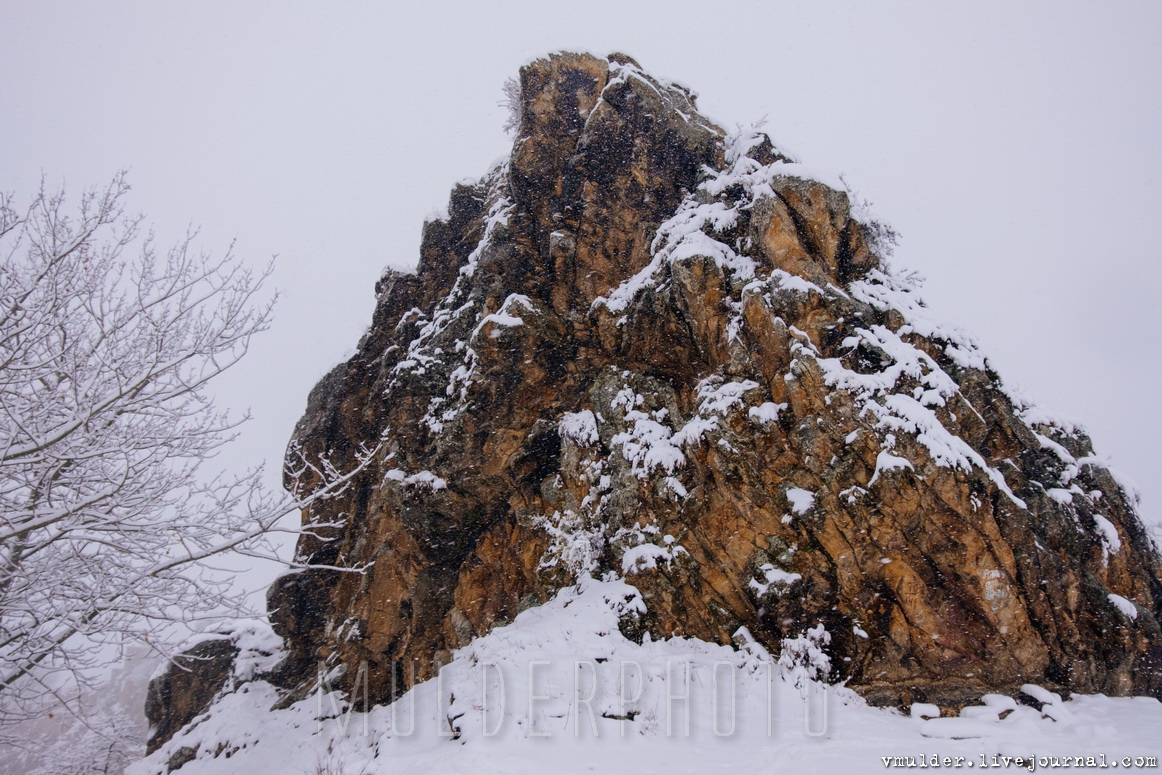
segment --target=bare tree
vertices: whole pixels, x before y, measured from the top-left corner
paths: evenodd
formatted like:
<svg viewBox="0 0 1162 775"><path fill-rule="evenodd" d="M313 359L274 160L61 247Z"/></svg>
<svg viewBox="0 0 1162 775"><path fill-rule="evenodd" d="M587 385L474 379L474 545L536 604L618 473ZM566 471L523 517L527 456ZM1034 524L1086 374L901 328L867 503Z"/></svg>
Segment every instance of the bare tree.
<svg viewBox="0 0 1162 775"><path fill-rule="evenodd" d="M507 110L506 120L503 129L507 134L515 136L519 130L523 111L523 104L521 96L521 88L518 80L510 77L504 83L502 87L503 99L497 103Z"/></svg>
<svg viewBox="0 0 1162 775"><path fill-rule="evenodd" d="M112 657L131 639L149 640L169 624L236 608L240 600L227 579L206 571L203 561L229 551L265 553L267 534L283 516L306 503L262 488L258 469L238 476L204 476L203 463L232 438L237 423L213 406L206 384L244 357L252 336L269 325L272 301L261 298L270 269L254 274L230 254L217 259L192 249L192 235L162 253L141 230L140 218L126 218L121 204L128 187L121 174L105 189L86 193L75 209L66 208L65 195L40 192L26 209L16 210L11 195L0 198L0 519L0 724L35 715L46 701L69 703L88 669ZM307 498L325 497L343 487L351 474L320 471L327 484Z"/></svg>

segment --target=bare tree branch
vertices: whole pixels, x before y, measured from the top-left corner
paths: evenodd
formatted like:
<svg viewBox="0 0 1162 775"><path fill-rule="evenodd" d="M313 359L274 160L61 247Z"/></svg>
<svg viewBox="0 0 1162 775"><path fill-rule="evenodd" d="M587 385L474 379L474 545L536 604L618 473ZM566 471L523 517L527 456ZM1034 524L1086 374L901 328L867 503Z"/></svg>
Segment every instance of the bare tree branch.
<svg viewBox="0 0 1162 775"><path fill-rule="evenodd" d="M215 408L206 386L245 357L251 337L269 327L274 300L264 298L271 267L255 272L235 260L232 247L219 259L194 249L194 230L169 250L159 251L137 217L126 217L122 202L129 188L122 173L103 189L85 193L75 209L68 208L64 194L39 191L26 209L16 209L12 195L0 195L0 498L0 724L37 714L44 702L66 702L84 682L85 671L134 638L158 645L159 635L173 620L190 621L239 608L240 593L208 571L207 560L229 554L274 557L270 536L283 518L342 491L379 451L364 449L350 469L340 473L328 460L307 464L323 485L299 497L263 489L260 470L233 476L204 477L203 464L234 437L238 422Z"/></svg>

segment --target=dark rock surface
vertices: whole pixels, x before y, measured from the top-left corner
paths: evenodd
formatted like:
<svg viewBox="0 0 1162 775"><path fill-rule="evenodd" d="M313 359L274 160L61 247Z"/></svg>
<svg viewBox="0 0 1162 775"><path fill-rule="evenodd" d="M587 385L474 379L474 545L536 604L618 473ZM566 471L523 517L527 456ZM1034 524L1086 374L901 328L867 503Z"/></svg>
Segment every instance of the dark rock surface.
<svg viewBox="0 0 1162 775"><path fill-rule="evenodd" d="M150 727L150 735L147 741L147 754L156 751L179 730L208 709L212 701L226 685L233 672L234 662L239 650L229 638L202 641L173 659L165 673L150 681L145 708Z"/></svg>

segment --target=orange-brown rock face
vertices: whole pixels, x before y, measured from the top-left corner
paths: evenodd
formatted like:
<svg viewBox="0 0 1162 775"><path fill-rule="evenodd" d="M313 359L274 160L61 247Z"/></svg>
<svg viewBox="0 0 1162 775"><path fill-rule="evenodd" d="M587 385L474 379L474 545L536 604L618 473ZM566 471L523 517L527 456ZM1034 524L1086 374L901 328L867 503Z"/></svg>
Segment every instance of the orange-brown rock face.
<svg viewBox="0 0 1162 775"><path fill-rule="evenodd" d="M349 467L360 448L380 448L350 490L304 516L311 523L337 523L299 541L300 559L333 568L305 571L271 588L272 619L293 650L279 677L286 686L308 687L317 659L346 668L349 681L366 661L374 698L384 701L432 673L450 652L585 575L618 574L641 590L650 611L626 632L691 636L728 644L742 626L776 654L811 641L829 656L829 674L882 703L913 699L955 704L973 694L1031 682L1087 691L1162 694L1162 567L1126 493L1096 458L1082 431L1053 424L1013 400L969 339L932 321L910 284L881 262L884 230L853 209L846 194L812 178L758 133L726 134L700 115L688 90L650 77L628 58L562 54L529 64L521 72L522 116L510 162L452 193L448 218L426 224L417 275L387 274L377 286L378 309L357 353L316 387L293 441L311 459ZM291 474L287 483L301 492L316 486L312 476Z"/></svg>

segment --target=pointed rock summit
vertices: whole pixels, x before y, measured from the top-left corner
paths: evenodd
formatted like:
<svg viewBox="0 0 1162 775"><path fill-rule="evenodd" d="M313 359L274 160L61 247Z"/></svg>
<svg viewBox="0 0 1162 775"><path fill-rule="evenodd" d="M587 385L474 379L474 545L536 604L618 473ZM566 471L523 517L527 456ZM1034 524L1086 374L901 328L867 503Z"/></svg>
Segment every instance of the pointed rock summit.
<svg viewBox="0 0 1162 775"><path fill-rule="evenodd" d="M1084 692L1162 695L1162 565L1128 492L1096 456L1083 429L1051 420L1012 395L968 336L937 321L919 299L913 281L884 262L894 237L838 186L819 179L757 131L725 132L698 112L692 91L648 75L630 57L561 53L530 63L520 71L519 125L510 160L451 192L447 217L425 223L417 273L388 272L376 285L378 307L356 353L315 387L291 445L319 467L350 468L361 449L379 449L346 493L307 512L297 560L322 567L284 576L269 592L270 618L291 652L272 675L291 701L311 692L321 660L351 689L366 664L372 700L383 703L432 674L459 648L586 577L623 579L639 591L646 607L621 618L628 638L691 637L722 644L751 639L829 683L843 681L875 704L929 702L951 706L1029 683ZM296 467L286 486L305 495L319 482Z"/></svg>

